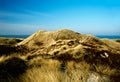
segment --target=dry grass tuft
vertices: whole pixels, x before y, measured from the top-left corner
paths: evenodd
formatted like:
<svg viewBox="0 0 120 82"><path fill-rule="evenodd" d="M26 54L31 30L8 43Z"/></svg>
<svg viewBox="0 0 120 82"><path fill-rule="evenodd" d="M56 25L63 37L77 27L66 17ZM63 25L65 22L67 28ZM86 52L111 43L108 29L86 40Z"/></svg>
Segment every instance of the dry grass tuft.
<svg viewBox="0 0 120 82"><path fill-rule="evenodd" d="M7 45L5 44L10 45L14 45L22 41L23 41L23 39L13 38L6 38L0 37L0 45Z"/></svg>
<svg viewBox="0 0 120 82"><path fill-rule="evenodd" d="M24 73L26 72L27 68L28 68L27 63L26 61L18 57L7 57L7 58L0 62L0 81L6 82L10 82L13 81L19 77Z"/></svg>
<svg viewBox="0 0 120 82"><path fill-rule="evenodd" d="M85 35L65 29L64 30L60 30L52 32L43 31L39 31L35 33L31 36L19 43L17 43L18 41L11 43L10 40L7 44L6 40L5 43L0 43L0 78L0 82L119 82L120 80L120 44L117 42L109 40L101 40L93 36L89 35ZM7 39L2 39L0 42L1 42ZM14 44L15 45L10 45L10 44Z"/></svg>

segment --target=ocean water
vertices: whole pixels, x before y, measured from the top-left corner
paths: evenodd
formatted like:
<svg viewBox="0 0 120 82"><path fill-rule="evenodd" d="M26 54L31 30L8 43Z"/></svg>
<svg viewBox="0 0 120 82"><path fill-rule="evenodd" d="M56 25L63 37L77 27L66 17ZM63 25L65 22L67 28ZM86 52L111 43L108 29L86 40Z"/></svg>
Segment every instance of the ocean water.
<svg viewBox="0 0 120 82"><path fill-rule="evenodd" d="M95 37L101 38L105 38L112 39L120 39L120 35L99 35Z"/></svg>
<svg viewBox="0 0 120 82"><path fill-rule="evenodd" d="M13 38L26 38L30 36L31 35L0 35L0 37ZM115 39L120 39L120 35L115 36L117 35L112 36L114 35L98 35L95 37L102 38Z"/></svg>
<svg viewBox="0 0 120 82"><path fill-rule="evenodd" d="M26 38L30 36L31 35L0 35L0 37L13 38Z"/></svg>

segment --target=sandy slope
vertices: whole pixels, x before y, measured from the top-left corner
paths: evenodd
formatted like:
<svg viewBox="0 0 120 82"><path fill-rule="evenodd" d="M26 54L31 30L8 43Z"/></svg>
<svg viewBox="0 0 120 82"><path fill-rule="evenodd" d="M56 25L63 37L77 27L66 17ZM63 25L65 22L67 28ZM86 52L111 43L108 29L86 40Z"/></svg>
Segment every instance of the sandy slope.
<svg viewBox="0 0 120 82"><path fill-rule="evenodd" d="M8 38L0 37L0 45L5 45L3 44L8 45L6 44L10 45L13 45L18 43L22 41L24 39L14 38Z"/></svg>
<svg viewBox="0 0 120 82"><path fill-rule="evenodd" d="M10 64L12 70L15 66L19 67L14 69L14 70L18 70L20 68L25 67L25 72L28 71L24 75L22 70L22 73L18 73L23 75L24 76L19 78L21 78L27 80L24 82L38 82L42 81L46 82L50 80L51 78L51 82L115 82L119 81L120 73L120 43L117 42L112 40L106 39L100 39L94 36L90 35L81 34L67 29L62 29L64 30L59 30L51 32L43 31L39 31L35 33L29 37L18 43L17 44L18 49L16 50L26 51L27 53L21 56L18 56L18 59L11 56L7 58L1 57L0 66L2 66L0 69L4 70L4 66L5 67ZM10 58L16 59L16 61L17 65L15 63L11 64L14 61ZM24 62L22 63L26 65L20 65L19 61ZM19 49L19 46L25 46L25 48L21 47ZM10 69L6 69L9 74ZM62 76L63 75L67 78L61 78ZM5 63L7 60L8 64ZM27 47L29 49L24 49ZM35 77L33 76L38 75ZM44 78L47 77L48 79ZM31 76L28 75L30 74Z"/></svg>
<svg viewBox="0 0 120 82"><path fill-rule="evenodd" d="M80 41L82 43L92 43L90 42L99 44L104 43L97 38L93 36L89 35L82 34L66 29L62 29L64 30L59 30L51 32L43 31L39 31L35 33L23 41L18 44L19 45L27 45L29 47L35 47L36 45L36 47L43 44L43 45L47 47L49 45L57 41L58 40L73 40L74 39Z"/></svg>

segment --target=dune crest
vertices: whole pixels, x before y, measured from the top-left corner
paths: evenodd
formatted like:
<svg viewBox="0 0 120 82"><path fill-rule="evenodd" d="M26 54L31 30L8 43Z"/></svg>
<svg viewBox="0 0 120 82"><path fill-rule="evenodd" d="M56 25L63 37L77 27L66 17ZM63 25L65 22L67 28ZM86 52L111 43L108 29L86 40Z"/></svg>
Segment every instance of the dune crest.
<svg viewBox="0 0 120 82"><path fill-rule="evenodd" d="M63 30L59 30L51 32L43 31L39 31L35 33L26 39L19 43L17 44L20 45L27 45L29 47L34 47L32 46L36 47L42 45L47 46L53 43L58 40L69 40L73 39L78 40L82 43L90 43L105 44L103 42L94 36L90 35L81 34L73 31L71 30L65 29L61 29Z"/></svg>
<svg viewBox="0 0 120 82"><path fill-rule="evenodd" d="M0 75L3 76L5 81L10 80L8 79L9 77L11 81L17 79L13 75L13 79L10 78L12 77L6 76L8 77L4 76L4 72L5 70L9 73L5 73L6 74L14 75L14 72L9 72L11 69L18 70L23 67L26 70L20 72L18 78L24 82L34 82L38 81L47 82L49 81L54 82L101 82L116 82L120 81L120 43L112 40L106 39L100 39L96 37L91 35L87 35L75 32L71 30L65 29L61 29L63 30L60 30L49 32L43 30L35 33L30 36L22 41L18 43L14 46L2 45L0 46L1 48L0 53L2 53L0 61L0 63L2 71ZM10 70L6 69L3 68L7 66L11 66L10 67ZM14 63L13 59L20 60L15 63ZM4 56L6 53L8 57ZM23 62L22 64L18 62ZM19 65L21 66L19 68L18 64ZM6 65L6 61L8 62ZM8 52L11 51L10 53ZM24 64L26 65L21 65ZM65 77L62 76L64 75Z"/></svg>

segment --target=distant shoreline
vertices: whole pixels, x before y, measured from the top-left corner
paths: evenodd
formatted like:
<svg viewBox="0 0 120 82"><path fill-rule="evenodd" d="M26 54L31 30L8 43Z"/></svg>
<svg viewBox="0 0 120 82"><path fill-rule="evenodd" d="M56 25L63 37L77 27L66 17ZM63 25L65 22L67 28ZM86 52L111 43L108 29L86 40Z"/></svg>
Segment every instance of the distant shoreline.
<svg viewBox="0 0 120 82"><path fill-rule="evenodd" d="M0 35L0 37L11 38L26 38L30 36L31 35Z"/></svg>
<svg viewBox="0 0 120 82"><path fill-rule="evenodd" d="M101 39L105 38L112 39L120 39L120 36L116 35L97 35L95 36Z"/></svg>
<svg viewBox="0 0 120 82"><path fill-rule="evenodd" d="M108 39L116 39L114 40L119 39L120 39L120 36L116 35L94 35L97 37L101 39L107 38ZM31 35L0 35L0 37L11 38L26 38L30 36Z"/></svg>

